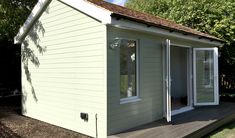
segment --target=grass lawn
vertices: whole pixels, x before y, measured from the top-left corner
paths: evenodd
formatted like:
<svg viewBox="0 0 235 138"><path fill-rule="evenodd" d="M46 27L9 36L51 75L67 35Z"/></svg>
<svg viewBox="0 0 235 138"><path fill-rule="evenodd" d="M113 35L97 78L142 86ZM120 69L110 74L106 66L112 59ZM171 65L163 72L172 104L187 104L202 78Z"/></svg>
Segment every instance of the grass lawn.
<svg viewBox="0 0 235 138"><path fill-rule="evenodd" d="M231 123L222 127L208 135L207 138L235 138L235 121Z"/></svg>

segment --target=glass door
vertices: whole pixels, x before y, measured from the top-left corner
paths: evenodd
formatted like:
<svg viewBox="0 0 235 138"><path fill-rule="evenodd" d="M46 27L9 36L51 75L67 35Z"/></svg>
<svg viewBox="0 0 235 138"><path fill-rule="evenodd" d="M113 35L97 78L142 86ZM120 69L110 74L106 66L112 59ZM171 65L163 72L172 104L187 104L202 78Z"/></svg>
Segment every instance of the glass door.
<svg viewBox="0 0 235 138"><path fill-rule="evenodd" d="M219 103L218 84L218 49L216 48L195 48L194 51L194 99L194 105L198 106L203 105L216 105Z"/></svg>

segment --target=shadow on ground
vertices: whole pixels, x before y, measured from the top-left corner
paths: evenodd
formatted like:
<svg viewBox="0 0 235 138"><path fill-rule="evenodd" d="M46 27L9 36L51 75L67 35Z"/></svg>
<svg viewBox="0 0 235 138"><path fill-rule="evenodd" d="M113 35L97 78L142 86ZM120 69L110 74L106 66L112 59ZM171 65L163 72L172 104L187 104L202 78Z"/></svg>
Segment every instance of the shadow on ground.
<svg viewBox="0 0 235 138"><path fill-rule="evenodd" d="M234 138L235 136L235 121L234 121L230 123L223 126L222 126L211 133L210 133L204 137L202 138L221 138L219 137L223 138L221 137L226 138Z"/></svg>
<svg viewBox="0 0 235 138"><path fill-rule="evenodd" d="M15 133L10 129L4 125L0 122L0 137L7 138L22 138L20 136Z"/></svg>
<svg viewBox="0 0 235 138"><path fill-rule="evenodd" d="M9 98L0 99L0 138L21 138L19 137L26 138L89 138L89 137L73 131L49 124L38 120L27 117L21 115L21 109L19 105L20 105L21 101L20 97L7 97Z"/></svg>
<svg viewBox="0 0 235 138"><path fill-rule="evenodd" d="M231 93L224 93L224 94L220 96L220 101L225 102L231 102L235 103L235 92Z"/></svg>
<svg viewBox="0 0 235 138"><path fill-rule="evenodd" d="M10 113L14 112L15 114L19 114L21 109L20 108L20 96L14 96L10 97L1 97L0 100L0 120L6 118L8 118L10 114ZM0 121L0 137L7 138L22 138L19 135L14 132L9 128L6 126Z"/></svg>

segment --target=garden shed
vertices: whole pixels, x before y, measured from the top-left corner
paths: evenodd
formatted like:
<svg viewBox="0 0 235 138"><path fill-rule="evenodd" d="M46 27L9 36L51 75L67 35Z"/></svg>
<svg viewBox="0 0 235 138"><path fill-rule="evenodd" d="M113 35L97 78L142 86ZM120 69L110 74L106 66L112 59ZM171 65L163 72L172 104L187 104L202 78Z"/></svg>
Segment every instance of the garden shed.
<svg viewBox="0 0 235 138"><path fill-rule="evenodd" d="M40 0L15 38L15 43L21 44L22 52L22 114L27 116L91 136L103 138L109 135L124 131L134 127L164 118L170 123L172 116L186 111L193 110L195 106L214 105L219 105L218 84L218 51L217 47L222 45L221 40L215 37L155 16L135 11L100 0Z"/></svg>

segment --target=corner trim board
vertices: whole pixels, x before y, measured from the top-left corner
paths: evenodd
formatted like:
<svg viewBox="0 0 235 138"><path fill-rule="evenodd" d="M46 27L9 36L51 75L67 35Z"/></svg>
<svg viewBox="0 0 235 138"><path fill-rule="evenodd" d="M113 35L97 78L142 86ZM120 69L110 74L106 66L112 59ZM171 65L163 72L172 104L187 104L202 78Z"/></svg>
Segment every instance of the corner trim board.
<svg viewBox="0 0 235 138"><path fill-rule="evenodd" d="M27 34L31 28L41 15L45 10L48 5L49 5L52 0L38 0L38 2L33 9L31 13L28 17L26 21L22 27L20 29L18 33L14 38L14 44L17 44L22 43L23 39L27 36Z"/></svg>

